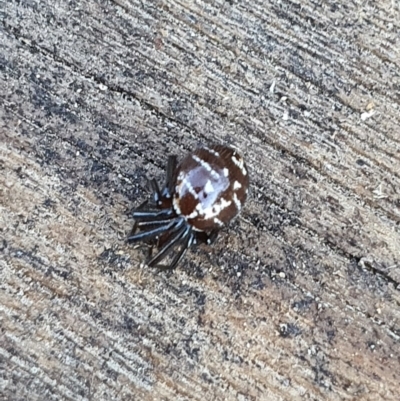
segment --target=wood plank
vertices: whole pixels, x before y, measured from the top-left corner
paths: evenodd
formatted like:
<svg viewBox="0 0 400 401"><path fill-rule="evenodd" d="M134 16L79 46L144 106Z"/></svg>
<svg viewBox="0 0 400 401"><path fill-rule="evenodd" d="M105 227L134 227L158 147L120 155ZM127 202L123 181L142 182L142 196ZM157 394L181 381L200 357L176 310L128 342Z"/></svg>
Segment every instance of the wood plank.
<svg viewBox="0 0 400 401"><path fill-rule="evenodd" d="M0 34L0 255L0 395L8 400L300 400L397 400L400 365L400 125L399 120L400 8L397 2L329 1L174 1L144 2L131 0L71 2L61 1L11 1L4 3ZM124 243L132 223L129 211L147 197L146 177L163 178L168 154L182 156L200 143L230 143L244 153L252 175L251 195L241 215L211 248L202 246L189 252L183 264L171 273L143 266L144 251Z"/></svg>

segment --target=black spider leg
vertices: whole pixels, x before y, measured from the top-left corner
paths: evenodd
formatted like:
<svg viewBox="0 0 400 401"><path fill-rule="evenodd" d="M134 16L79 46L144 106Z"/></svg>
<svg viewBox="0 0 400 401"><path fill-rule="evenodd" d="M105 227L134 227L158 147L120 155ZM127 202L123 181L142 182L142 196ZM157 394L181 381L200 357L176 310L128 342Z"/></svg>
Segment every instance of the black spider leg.
<svg viewBox="0 0 400 401"><path fill-rule="evenodd" d="M133 227L129 235L128 240L133 236L139 228L148 225L159 225L165 223L174 216L174 212L169 209L157 210L153 210L145 209L149 201L144 201L138 208L134 210L132 214L135 220Z"/></svg>
<svg viewBox="0 0 400 401"><path fill-rule="evenodd" d="M172 219L175 215L174 211L170 209L163 209L151 210L145 209L143 210L139 209L135 209L132 214L133 218L134 218L140 222L146 221L149 222L155 222L159 220L168 219Z"/></svg>
<svg viewBox="0 0 400 401"><path fill-rule="evenodd" d="M218 229L214 229L209 233L206 234L206 244L209 245L213 244L216 240L218 236L219 232L219 230Z"/></svg>
<svg viewBox="0 0 400 401"><path fill-rule="evenodd" d="M161 195L167 198L171 198L173 194L174 189L173 187L174 181L174 177L177 165L177 158L175 155L171 155L168 159L166 177L166 181L163 188Z"/></svg>
<svg viewBox="0 0 400 401"><path fill-rule="evenodd" d="M184 221L183 219L176 218L174 219L166 220L166 223L154 228L150 228L149 230L140 232L135 234L128 237L128 242L134 242L147 241L155 238L167 231L172 230L171 232L175 232L176 230L180 228Z"/></svg>
<svg viewBox="0 0 400 401"><path fill-rule="evenodd" d="M194 240L194 236L191 232L186 238L184 243L182 245L180 250L175 256L171 263L168 267L170 269L174 269L178 263L182 260L187 251L191 246L192 245Z"/></svg>
<svg viewBox="0 0 400 401"><path fill-rule="evenodd" d="M174 229L169 231L169 236L167 240L162 247L157 253L157 254L147 261L148 266L154 266L168 255L171 250L181 241L183 237L189 234L191 229L186 223L185 219L179 217L179 222Z"/></svg>
<svg viewBox="0 0 400 401"><path fill-rule="evenodd" d="M197 247L200 244L210 245L214 243L216 240L221 230L222 229L218 228L208 232L204 232L194 231L194 238L192 243ZM210 264L217 267L215 256L211 256L209 252L204 252L204 255ZM203 249L202 252L203 254Z"/></svg>
<svg viewBox="0 0 400 401"><path fill-rule="evenodd" d="M208 232L196 232L194 238L194 243L197 244L201 242L202 243L209 245L213 244L216 240L218 236L220 230L219 229L215 229Z"/></svg>
<svg viewBox="0 0 400 401"><path fill-rule="evenodd" d="M156 205L162 204L161 203L161 195L162 197L157 181L154 179L153 179L149 181L149 182L152 192L153 199Z"/></svg>
<svg viewBox="0 0 400 401"><path fill-rule="evenodd" d="M133 235L137 230L138 226L138 222L136 219L135 222L129 235L129 237ZM140 205L139 206L139 207L135 209L133 213L137 212L137 211L141 210L148 204L148 200L146 200Z"/></svg>
<svg viewBox="0 0 400 401"><path fill-rule="evenodd" d="M165 268L173 269L183 256L189 245L189 242L192 242L193 238L192 229L186 222L183 218L182 223L183 227L182 227L176 232L172 234L168 240L156 255L147 262L150 267L155 266L170 253L175 246L181 245L181 248L178 253L172 260L171 264Z"/></svg>

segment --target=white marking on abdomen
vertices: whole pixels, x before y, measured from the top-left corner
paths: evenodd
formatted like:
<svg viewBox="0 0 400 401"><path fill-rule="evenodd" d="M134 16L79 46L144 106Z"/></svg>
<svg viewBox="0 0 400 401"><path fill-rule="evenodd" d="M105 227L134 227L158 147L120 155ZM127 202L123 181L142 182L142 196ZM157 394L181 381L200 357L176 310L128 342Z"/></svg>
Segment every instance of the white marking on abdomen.
<svg viewBox="0 0 400 401"><path fill-rule="evenodd" d="M197 210L193 211L190 215L186 216L183 216L187 219L192 219L198 216L198 214L199 214Z"/></svg>
<svg viewBox="0 0 400 401"><path fill-rule="evenodd" d="M211 149L206 146L202 147L210 153L219 158L220 156L220 154L218 152L213 149Z"/></svg>
<svg viewBox="0 0 400 401"><path fill-rule="evenodd" d="M214 223L218 224L219 226L223 226L224 224L221 220L216 217L214 217L214 220L213 218Z"/></svg>
<svg viewBox="0 0 400 401"><path fill-rule="evenodd" d="M179 200L176 198L174 198L173 201L173 205L175 212L179 215L181 215L181 210L179 204Z"/></svg>
<svg viewBox="0 0 400 401"><path fill-rule="evenodd" d="M209 163L203 160L197 156L196 155L192 155L192 158L210 173L215 179L219 179L220 177L220 175L211 167Z"/></svg>
<svg viewBox="0 0 400 401"><path fill-rule="evenodd" d="M233 185L233 189L236 190L240 189L242 186L240 183L241 182L235 181Z"/></svg>
<svg viewBox="0 0 400 401"><path fill-rule="evenodd" d="M237 158L236 158L234 154L231 158L231 159L236 166L240 169L243 175L247 175L247 171L245 167L244 166L244 161L241 157Z"/></svg>
<svg viewBox="0 0 400 401"><path fill-rule="evenodd" d="M214 188L210 180L208 180L205 185L204 190L205 193L207 194L211 194L214 190Z"/></svg>
<svg viewBox="0 0 400 401"><path fill-rule="evenodd" d="M189 191L195 199L198 199L198 195L196 191L194 189L189 180L185 178L185 179L182 180L180 186L185 186L187 187Z"/></svg>
<svg viewBox="0 0 400 401"><path fill-rule="evenodd" d="M205 220L211 219L220 214L222 210L223 210L228 207L232 204L232 201L227 201L223 198L221 198L221 200L217 203L213 204L213 206L206 209L202 209L198 211L201 213L201 211L203 215Z"/></svg>
<svg viewBox="0 0 400 401"><path fill-rule="evenodd" d="M242 210L241 209L242 204L241 203L238 198L236 193L234 193L233 196L233 200L235 204L238 211Z"/></svg>

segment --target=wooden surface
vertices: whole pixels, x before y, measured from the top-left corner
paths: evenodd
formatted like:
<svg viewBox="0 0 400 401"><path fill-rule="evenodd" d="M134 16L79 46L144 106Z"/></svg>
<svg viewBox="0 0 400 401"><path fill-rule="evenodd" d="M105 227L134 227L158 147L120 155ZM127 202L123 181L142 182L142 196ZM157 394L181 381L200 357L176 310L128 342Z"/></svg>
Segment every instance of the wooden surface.
<svg viewBox="0 0 400 401"><path fill-rule="evenodd" d="M112 0L108 1L4 0L0 2L0 116L0 400L398 400L400 377L400 116L400 3L391 0L171 1ZM171 274L141 265L145 252L124 242L133 222L129 211L146 198L146 176L163 179L168 154L176 153L180 157L200 143L231 143L245 155L252 177L251 196L243 212L212 248L200 247L190 252L182 265Z"/></svg>

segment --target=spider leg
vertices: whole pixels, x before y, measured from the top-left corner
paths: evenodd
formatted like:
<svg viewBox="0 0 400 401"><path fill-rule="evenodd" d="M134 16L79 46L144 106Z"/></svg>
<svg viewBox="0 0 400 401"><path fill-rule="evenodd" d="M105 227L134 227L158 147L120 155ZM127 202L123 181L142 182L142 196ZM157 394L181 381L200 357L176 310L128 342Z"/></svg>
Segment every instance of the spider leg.
<svg viewBox="0 0 400 401"><path fill-rule="evenodd" d="M136 208L133 212L133 214L137 213L138 212L144 208L148 203L148 200L146 200ZM137 231L138 225L138 220L135 220L135 222L129 235L130 236L131 236Z"/></svg>
<svg viewBox="0 0 400 401"><path fill-rule="evenodd" d="M152 179L149 181L152 192L153 199L156 204L159 204L161 199L161 194L157 181L154 179Z"/></svg>
<svg viewBox="0 0 400 401"><path fill-rule="evenodd" d="M209 234L208 232L206 239L206 244L209 245L213 244L216 240L218 236L219 232L219 230L218 229L214 229L216 230L212 230Z"/></svg>
<svg viewBox="0 0 400 401"><path fill-rule="evenodd" d="M132 235L127 238L128 242L136 242L149 240L155 238L161 234L172 229L172 233L173 232L179 229L184 222L184 220L176 219L172 219L174 220L170 220L168 224L163 225L160 227L158 227Z"/></svg>
<svg viewBox="0 0 400 401"><path fill-rule="evenodd" d="M165 219L161 220L148 220L142 221L138 220L137 224L136 224L138 228L150 228L159 226L166 225L172 220L170 219Z"/></svg>
<svg viewBox="0 0 400 401"><path fill-rule="evenodd" d="M138 207L134 209L134 211L139 210L145 209L143 208L148 204L148 200L145 200L145 201L141 203Z"/></svg>
<svg viewBox="0 0 400 401"><path fill-rule="evenodd" d="M174 174L176 170L177 164L177 158L175 155L171 155L168 159L166 178L166 181L163 188L162 192L162 196L169 198L172 196L173 190L174 178Z"/></svg>
<svg viewBox="0 0 400 401"><path fill-rule="evenodd" d="M138 228L138 221L135 221L135 222L128 237L129 238L133 236L134 236L134 235L136 232Z"/></svg>
<svg viewBox="0 0 400 401"><path fill-rule="evenodd" d="M204 232L197 232L195 235L194 242L195 244L200 243L200 242L205 244L210 245L213 243L214 243L218 236L220 230L216 229L209 232L210 233Z"/></svg>
<svg viewBox="0 0 400 401"><path fill-rule="evenodd" d="M151 267L157 265L162 259L166 257L173 248L175 246L184 240L186 244L189 238L190 240L191 233L191 229L188 225L187 227L183 227L172 236L168 240L157 254L146 263ZM173 261L175 261L175 257Z"/></svg>
<svg viewBox="0 0 400 401"><path fill-rule="evenodd" d="M154 221L171 217L175 214L173 210L169 209L155 210L141 210L140 207L136 209L132 212L133 219L134 218L140 221L140 220L145 221L143 220L150 221Z"/></svg>
<svg viewBox="0 0 400 401"><path fill-rule="evenodd" d="M194 237L193 233L190 233L185 240L185 241L182 245L180 250L179 251L175 256L171 263L168 267L168 269L174 269L178 263L182 260L187 251L193 243L194 239Z"/></svg>
<svg viewBox="0 0 400 401"><path fill-rule="evenodd" d="M174 214L172 210L167 209L161 210L150 210L144 209L148 202L149 201L145 201L136 209L132 212L135 222L129 235L129 239L136 233L137 229L148 224L149 225L154 225L156 226L162 224L167 224Z"/></svg>

